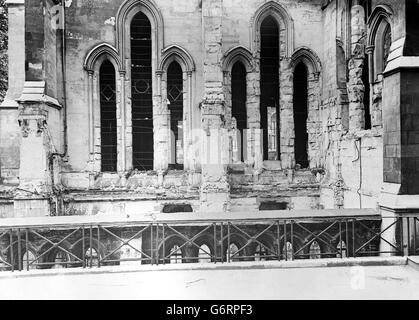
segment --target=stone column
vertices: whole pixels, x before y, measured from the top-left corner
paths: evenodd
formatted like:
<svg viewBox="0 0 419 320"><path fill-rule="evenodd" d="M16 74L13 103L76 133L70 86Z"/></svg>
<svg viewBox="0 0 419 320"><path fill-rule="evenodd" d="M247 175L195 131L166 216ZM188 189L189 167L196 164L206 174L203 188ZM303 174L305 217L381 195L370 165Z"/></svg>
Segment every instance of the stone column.
<svg viewBox="0 0 419 320"><path fill-rule="evenodd" d="M157 79L157 91L154 97L155 101L154 105L157 106L153 111L154 131L154 169L161 174L168 169L168 164L170 152L169 153L170 145L170 112L167 105L167 76L161 71L156 71Z"/></svg>
<svg viewBox="0 0 419 320"><path fill-rule="evenodd" d="M295 166L294 143L295 138L294 129L293 102L293 71L290 63L290 59L283 57L280 62L280 138L281 144L280 148L281 154L281 164L283 169L291 169Z"/></svg>
<svg viewBox="0 0 419 320"><path fill-rule="evenodd" d="M94 108L93 103L94 105L93 92L93 88L94 86L93 81L93 77L94 73L91 69L88 72L88 90L89 94L88 101L89 133L89 155L90 167L90 171L94 171L94 149L95 145L94 126L95 128L94 119Z"/></svg>
<svg viewBox="0 0 419 320"><path fill-rule="evenodd" d="M125 115L126 111L125 100L125 72L120 72L120 99L119 103L120 109L120 129L121 131L119 135L121 137L118 154L120 154L120 158L119 171L124 172L126 171L126 119Z"/></svg>
<svg viewBox="0 0 419 320"><path fill-rule="evenodd" d="M230 197L229 192L229 185L227 179L228 147L228 139L225 118L225 99L223 89L223 76L221 59L222 55L222 30L223 0L203 0L202 5L202 23L204 38L204 79L205 87L203 100L201 106L202 125L203 131L201 135L202 143L201 155L202 173L202 181L200 193L201 207L201 212L219 212L228 210Z"/></svg>
<svg viewBox="0 0 419 320"><path fill-rule="evenodd" d="M308 76L308 106L307 104L308 112L307 126L308 134L308 154L310 166L312 168L320 168L321 166L320 160L321 158L320 150L321 152L320 138L322 134L321 131L321 121L319 116L320 98L319 73L310 73Z"/></svg>
<svg viewBox="0 0 419 320"><path fill-rule="evenodd" d="M349 104L349 131L352 132L358 131L364 128L365 123L364 116L364 103L363 101L365 89L362 79L362 75L365 56L365 46L363 42L366 40L361 40L366 28L365 21L365 12L363 7L359 5L359 1L354 1L351 11L351 58L348 65L349 71L349 81L347 85Z"/></svg>
<svg viewBox="0 0 419 320"><path fill-rule="evenodd" d="M187 90L186 119L187 119L186 124L184 131L184 170L194 170L193 166L193 162L191 161L193 156L192 152L193 148L192 149L193 139L193 100L192 89L193 91L192 84L192 71L186 71L187 81Z"/></svg>
<svg viewBox="0 0 419 320"><path fill-rule="evenodd" d="M8 13L8 89L5 97L0 107L0 181L14 184L18 183L20 130L18 124L18 104L16 100L22 92L25 79L25 11L24 0L7 0L6 2Z"/></svg>
<svg viewBox="0 0 419 320"><path fill-rule="evenodd" d="M20 158L19 183L19 187L14 199L14 211L15 217L46 216L51 215L50 202L54 185L54 165L50 155L56 151L53 143L60 138L60 129L53 125L59 123L61 106L56 100L44 94L45 85L44 81L26 82L22 96L18 99L19 105L19 122L21 129Z"/></svg>
<svg viewBox="0 0 419 320"><path fill-rule="evenodd" d="M262 142L263 136L260 127L260 73L253 71L248 73L247 74L247 102L246 102L248 121L248 129L246 134L247 142L247 164L253 166L256 171L261 170L263 163L263 140Z"/></svg>

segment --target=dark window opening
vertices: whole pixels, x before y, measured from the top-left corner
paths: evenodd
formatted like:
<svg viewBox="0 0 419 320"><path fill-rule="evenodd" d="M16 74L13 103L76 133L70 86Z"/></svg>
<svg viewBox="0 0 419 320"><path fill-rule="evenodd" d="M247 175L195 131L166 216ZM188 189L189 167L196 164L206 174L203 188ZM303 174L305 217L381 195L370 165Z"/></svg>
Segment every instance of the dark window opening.
<svg viewBox="0 0 419 320"><path fill-rule="evenodd" d="M293 99L294 103L294 115L295 137L295 145L294 147L296 164L301 166L301 168L309 168L308 153L308 134L307 130L308 108L308 75L307 68L304 63L300 63L295 67L294 74L294 95Z"/></svg>
<svg viewBox="0 0 419 320"><path fill-rule="evenodd" d="M139 12L133 19L131 25L131 57L132 85L131 89L132 99L132 123L133 165L134 169L143 170L153 170L153 153L154 149L153 130L152 75L151 56L152 52L151 45L151 26L149 21L143 13Z"/></svg>
<svg viewBox="0 0 419 320"><path fill-rule="evenodd" d="M383 73L387 65L387 61L390 53L391 43L392 45L392 40L391 29L389 24L388 23L384 32L383 39L383 61L382 66L383 64L383 71L382 69Z"/></svg>
<svg viewBox="0 0 419 320"><path fill-rule="evenodd" d="M279 28L273 17L268 17L261 23L261 50L260 55L261 85L261 100L260 104L261 122L261 128L263 131L263 146L264 160L280 160L280 146L279 123Z"/></svg>
<svg viewBox="0 0 419 320"><path fill-rule="evenodd" d="M343 48L341 47L343 46L338 45L337 48L337 76L338 88L341 89L345 89L348 78L347 73L345 53Z"/></svg>
<svg viewBox="0 0 419 320"><path fill-rule="evenodd" d="M365 122L364 129L367 130L371 129L371 123L370 102L370 92L369 75L369 71L368 58L367 57L364 59L364 63L362 77L362 81L364 85L364 94L363 98L364 110L364 120Z"/></svg>
<svg viewBox="0 0 419 320"><path fill-rule="evenodd" d="M366 23L371 13L371 0L362 0L360 4L362 5L360 6L363 6L365 14L365 21Z"/></svg>
<svg viewBox="0 0 419 320"><path fill-rule="evenodd" d="M239 138L237 142L240 152L240 160L244 162L244 149L245 145L244 140L244 130L247 129L247 120L246 99L247 95L246 86L246 70L244 66L241 62L237 62L233 65L232 72L232 116L236 121L236 127L239 132Z"/></svg>
<svg viewBox="0 0 419 320"><path fill-rule="evenodd" d="M311 245L310 244L309 254L309 258L312 259L321 259L322 257L321 249L319 244L317 241L313 241Z"/></svg>
<svg viewBox="0 0 419 320"><path fill-rule="evenodd" d="M167 204L163 206L162 213L180 213L189 212L193 212L193 210L190 204Z"/></svg>
<svg viewBox="0 0 419 320"><path fill-rule="evenodd" d="M183 170L183 73L180 65L175 61L170 64L167 73L167 96L169 104L170 118L170 128L171 132L170 141L171 154L170 158L169 169Z"/></svg>
<svg viewBox="0 0 419 320"><path fill-rule="evenodd" d="M101 172L113 172L117 171L117 120L116 113L116 84L115 71L114 67L110 61L105 61L101 66L99 75L100 89L100 103L101 143Z"/></svg>
<svg viewBox="0 0 419 320"><path fill-rule="evenodd" d="M268 201L266 202L262 202L259 207L259 210L262 211L266 211L283 210L287 210L288 208L288 202L280 202L272 201Z"/></svg>

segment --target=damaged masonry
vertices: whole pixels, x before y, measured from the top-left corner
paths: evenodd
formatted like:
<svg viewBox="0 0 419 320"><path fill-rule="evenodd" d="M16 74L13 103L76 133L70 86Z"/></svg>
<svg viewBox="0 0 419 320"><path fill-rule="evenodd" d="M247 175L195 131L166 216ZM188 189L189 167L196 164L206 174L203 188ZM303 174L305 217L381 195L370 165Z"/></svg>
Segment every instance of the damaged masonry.
<svg viewBox="0 0 419 320"><path fill-rule="evenodd" d="M64 1L7 0L9 23L9 88L0 108L0 216L7 227L20 220L38 226L37 221L63 226L72 231L53 240L47 231L21 235L19 230L0 232L0 260L9 268L52 266L58 264L114 263L125 257L148 263L220 261L239 259L286 259L368 255L416 253L416 219L403 224L404 218L419 214L419 117L415 106L419 100L419 47L415 41L419 28L415 19L419 6L415 1L335 0L296 1L292 0L197 0L174 2L162 0ZM114 230L100 222L133 221L140 222L131 228ZM230 219L260 221L230 226ZM21 249L21 236L31 245ZM301 222L308 218L322 221Z"/></svg>

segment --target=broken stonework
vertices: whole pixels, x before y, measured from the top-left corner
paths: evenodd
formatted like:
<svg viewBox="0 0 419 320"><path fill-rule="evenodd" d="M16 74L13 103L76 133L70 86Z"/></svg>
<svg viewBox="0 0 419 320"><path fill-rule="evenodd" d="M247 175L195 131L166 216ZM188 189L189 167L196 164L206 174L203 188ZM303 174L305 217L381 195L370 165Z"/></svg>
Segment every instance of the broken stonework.
<svg viewBox="0 0 419 320"><path fill-rule="evenodd" d="M223 74L221 66L222 48L221 44L222 40L222 0L213 1L205 0L202 4L202 23L204 30L204 47L205 51L204 64L204 71L205 87L203 100L201 105L202 125L203 130L202 139L202 183L200 191L202 205L200 210L204 212L219 211L227 211L229 207L229 185L227 180L228 146L228 136L226 128L225 109L225 99L222 82Z"/></svg>
<svg viewBox="0 0 419 320"><path fill-rule="evenodd" d="M295 164L294 151L294 127L293 104L293 71L290 63L290 59L286 58L282 58L280 62L280 121L281 161L283 169L289 169L293 168Z"/></svg>

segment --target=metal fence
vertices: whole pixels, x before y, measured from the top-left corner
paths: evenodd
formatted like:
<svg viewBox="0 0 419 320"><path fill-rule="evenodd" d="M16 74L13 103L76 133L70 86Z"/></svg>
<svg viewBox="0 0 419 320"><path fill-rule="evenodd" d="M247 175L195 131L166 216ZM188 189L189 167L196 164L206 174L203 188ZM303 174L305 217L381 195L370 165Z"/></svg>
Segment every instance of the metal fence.
<svg viewBox="0 0 419 320"><path fill-rule="evenodd" d="M75 223L63 225L29 225L14 227L0 227L0 270L6 271L55 268L90 268L103 266L132 264L137 265L155 265L173 263L226 263L240 261L255 261L284 260L357 257L388 255L413 255L419 253L418 241L419 221L418 216L407 216L395 218L382 218L378 215L369 217L332 217L285 219L254 219L240 220L222 219L203 221L167 221L108 223Z"/></svg>

